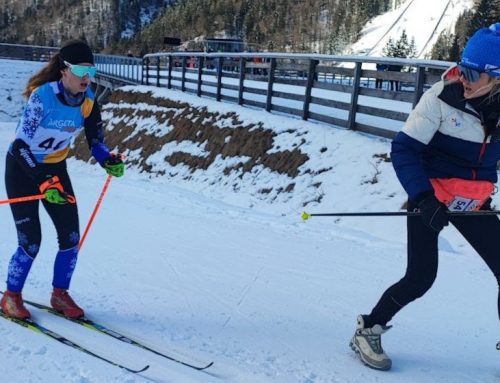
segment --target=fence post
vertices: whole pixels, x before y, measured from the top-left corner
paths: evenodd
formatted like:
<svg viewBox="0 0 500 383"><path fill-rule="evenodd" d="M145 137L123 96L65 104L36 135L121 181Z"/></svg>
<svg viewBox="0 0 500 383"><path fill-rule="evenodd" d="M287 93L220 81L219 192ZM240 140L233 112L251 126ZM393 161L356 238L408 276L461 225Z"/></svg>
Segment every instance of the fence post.
<svg viewBox="0 0 500 383"><path fill-rule="evenodd" d="M140 61L135 61L134 64L134 73L136 81L139 83L139 78L142 85L142 75L140 79L139 76L139 67L138 62Z"/></svg>
<svg viewBox="0 0 500 383"><path fill-rule="evenodd" d="M168 75L167 84L167 88L170 89L172 88L171 82L172 78L173 57L174 56L170 55L169 54L168 59Z"/></svg>
<svg viewBox="0 0 500 383"><path fill-rule="evenodd" d="M223 63L224 59L223 57L219 57L218 59L217 68L217 82L216 99L217 101L221 101L222 78Z"/></svg>
<svg viewBox="0 0 500 383"><path fill-rule="evenodd" d="M204 57L202 56L201 55L198 59L198 68L197 87L197 96L200 97L201 97L202 93L202 79L204 63Z"/></svg>
<svg viewBox="0 0 500 383"><path fill-rule="evenodd" d="M417 66L417 69L415 81L415 85L414 98L412 108L416 106L420 99L423 93L423 89L425 78L425 70L422 66Z"/></svg>
<svg viewBox="0 0 500 383"><path fill-rule="evenodd" d="M242 57L240 57L240 63L239 67L240 73L239 80L238 99L238 103L239 105L243 105L244 101L243 96L244 88L244 84L246 68L246 58Z"/></svg>
<svg viewBox="0 0 500 383"><path fill-rule="evenodd" d="M351 96L350 107L347 125L347 129L355 129L355 122L357 110L357 105L359 93L359 89L360 81L361 74L362 62L356 62L355 64L353 84L352 87L353 87Z"/></svg>
<svg viewBox="0 0 500 383"><path fill-rule="evenodd" d="M147 58L143 59L143 74L141 82L141 84L144 84L144 78L145 76L146 84L147 85L149 85L149 57L145 57ZM145 74L144 76L144 69L146 69Z"/></svg>
<svg viewBox="0 0 500 383"><path fill-rule="evenodd" d="M266 103L266 112L270 112L272 108L272 100L273 86L275 77L274 73L276 68L276 58L271 58L269 71L268 76L268 85Z"/></svg>
<svg viewBox="0 0 500 383"><path fill-rule="evenodd" d="M187 58L188 57L184 56L182 58L182 64L181 87L181 91L184 92L185 92L185 86L186 70Z"/></svg>
<svg viewBox="0 0 500 383"><path fill-rule="evenodd" d="M160 56L158 56L157 59L157 67L156 82L156 86L159 87L160 87Z"/></svg>
<svg viewBox="0 0 500 383"><path fill-rule="evenodd" d="M316 78L316 68L319 63L319 60L309 60L309 67L307 77L307 82L305 92L305 97L304 101L302 119L307 121L309 117L309 109L311 101L311 97L312 89L314 82Z"/></svg>

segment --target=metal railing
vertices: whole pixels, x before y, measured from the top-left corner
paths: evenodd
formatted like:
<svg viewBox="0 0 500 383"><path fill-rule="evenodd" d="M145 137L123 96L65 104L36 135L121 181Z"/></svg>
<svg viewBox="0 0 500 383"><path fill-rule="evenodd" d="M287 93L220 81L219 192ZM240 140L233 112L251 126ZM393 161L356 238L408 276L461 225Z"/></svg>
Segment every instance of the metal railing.
<svg viewBox="0 0 500 383"><path fill-rule="evenodd" d="M222 101L226 101L300 117L305 120L316 120L344 128L357 130L389 138L394 137L425 90L440 79L442 73L453 64L439 61L346 56L263 53L223 53L181 52L150 54L144 56L142 79L143 84L175 89ZM375 70L378 63L389 67L387 71Z"/></svg>
<svg viewBox="0 0 500 383"><path fill-rule="evenodd" d="M6 59L13 59L31 61L49 61L53 54L58 53L59 48L55 47L13 44L0 43L0 57Z"/></svg>
<svg viewBox="0 0 500 383"><path fill-rule="evenodd" d="M123 56L94 54L98 73L96 77L97 92L101 99L116 87L128 84L142 84L178 90L221 101L233 102L242 105L285 114L390 138L394 137L425 90L440 79L442 72L450 67L453 63L428 60L413 60L369 57L267 53L223 53L178 52L148 54L141 58ZM16 59L46 61L59 49L52 47L30 46L10 44L0 44L0 57ZM376 69L377 64L386 66L389 70L381 71Z"/></svg>
<svg viewBox="0 0 500 383"><path fill-rule="evenodd" d="M142 58L138 58L126 56L107 55L101 54L94 54L95 64L98 70L97 75L98 77L102 77L107 80L121 84L141 84L142 80L143 62Z"/></svg>

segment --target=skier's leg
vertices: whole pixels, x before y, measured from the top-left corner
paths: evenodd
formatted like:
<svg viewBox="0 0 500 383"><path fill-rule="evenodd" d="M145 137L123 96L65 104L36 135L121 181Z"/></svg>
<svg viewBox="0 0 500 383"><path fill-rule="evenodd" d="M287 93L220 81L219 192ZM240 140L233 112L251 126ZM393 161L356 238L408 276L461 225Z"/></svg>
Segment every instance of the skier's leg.
<svg viewBox="0 0 500 383"><path fill-rule="evenodd" d="M77 261L79 238L80 240L79 229L78 211L76 203L73 204L69 203L63 205L50 203L46 201L42 202L56 229L59 248L54 264L53 286L56 288L68 289ZM62 165L57 168L57 173L55 173L59 178L66 192L71 195L75 195L65 166Z"/></svg>
<svg viewBox="0 0 500 383"><path fill-rule="evenodd" d="M437 233L425 225L420 216L407 218L408 244L407 254L408 258L406 274L402 279L385 291L377 304L373 309L370 315L362 315L358 317L356 331L350 343L351 348L358 354L363 362L370 367L381 370L391 369L392 362L383 350L381 342L381 335L391 327L386 325L398 311L410 302L422 296L432 285L437 274L438 258ZM413 205L409 204L408 210L413 210Z"/></svg>
<svg viewBox="0 0 500 383"><path fill-rule="evenodd" d="M10 206L16 227L18 242L18 247L12 256L9 263L7 281L7 289L0 302L0 306L7 315L19 318L27 318L31 315L24 306L21 293L34 259L38 253L40 247L41 237L41 231L38 211L39 205L39 201L32 201L23 203L11 204ZM36 194L39 193L34 182L20 167L11 155L7 154L6 162L5 183L8 197L11 198Z"/></svg>
<svg viewBox="0 0 500 383"><path fill-rule="evenodd" d="M493 273L499 286L499 292L497 305L499 320L500 318L500 258L498 254L498 250L500 233L500 221L497 216L477 216L473 217L452 217L451 222L460 232L482 258Z"/></svg>
<svg viewBox="0 0 500 383"><path fill-rule="evenodd" d="M379 301L373 309L370 315L363 315L366 327L371 327L376 324L384 326L389 322L396 313L409 303L422 296L430 289L437 275L438 261L438 234L427 226L419 216L407 217L407 268L404 277L385 291ZM409 202L408 210L413 211L414 205Z"/></svg>
<svg viewBox="0 0 500 383"><path fill-rule="evenodd" d="M85 313L74 301L67 291L70 285L71 280L77 261L79 241L79 226L77 205L69 203L62 205L54 204L44 201L44 205L56 228L59 246L59 250L56 256L54 264L53 286L54 288L51 298L51 304L53 308L71 318L82 317ZM64 188L67 193L74 196L73 189L64 163L62 163L56 174L59 178Z"/></svg>
<svg viewBox="0 0 500 383"><path fill-rule="evenodd" d="M11 210L16 227L18 242L18 247L15 252L10 261L9 266L7 285L8 290L16 292L21 292L34 259L38 253L41 241L41 232L38 209L39 205L39 201L29 201L29 202L10 204ZM8 198L12 198L31 195L39 193L36 185L32 179L26 174L11 155L7 153L6 163L5 182Z"/></svg>

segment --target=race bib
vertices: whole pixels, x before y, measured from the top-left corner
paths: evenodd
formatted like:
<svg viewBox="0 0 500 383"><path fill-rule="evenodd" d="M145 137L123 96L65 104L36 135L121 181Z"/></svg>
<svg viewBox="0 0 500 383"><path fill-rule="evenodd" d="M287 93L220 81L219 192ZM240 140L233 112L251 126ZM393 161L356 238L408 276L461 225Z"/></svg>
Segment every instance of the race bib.
<svg viewBox="0 0 500 383"><path fill-rule="evenodd" d="M443 178L431 178L430 181L433 187L436 198L447 206L450 211L475 211L479 210L495 191L495 186L492 182L479 180L467 180L456 178L445 179Z"/></svg>

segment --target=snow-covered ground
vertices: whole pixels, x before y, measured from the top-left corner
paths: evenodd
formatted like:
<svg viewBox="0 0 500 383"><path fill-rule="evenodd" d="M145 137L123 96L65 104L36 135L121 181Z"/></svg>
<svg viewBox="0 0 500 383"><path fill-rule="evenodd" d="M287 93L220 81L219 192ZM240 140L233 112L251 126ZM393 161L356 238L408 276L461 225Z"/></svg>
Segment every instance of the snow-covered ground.
<svg viewBox="0 0 500 383"><path fill-rule="evenodd" d="M440 33L445 31L454 33L454 26L458 16L466 10L472 9L473 0L407 0L395 9L371 20L361 32L361 38L349 48L349 54L364 54L370 56L382 56L383 50L390 37L396 42L401 36L404 29L410 42L414 37L417 54L416 58L427 58Z"/></svg>
<svg viewBox="0 0 500 383"><path fill-rule="evenodd" d="M364 368L347 345L354 331L356 314L368 312L385 288L402 276L405 268L406 234L404 218L314 218L302 223L299 209L292 209L283 201L249 208L246 193L191 189L188 182L176 186L168 176L152 178L130 169L124 178L113 180L82 250L71 288L74 298L84 307L89 317L125 332L166 353L195 362L216 362L207 372L198 372L33 309L35 319L101 355L136 369L150 363L150 369L136 376L4 320L0 320L0 362L2 382L102 383L123 382L334 383L401 383L441 382L450 383L491 383L500 381L499 353L494 347L500 335L496 311L497 287L492 273L452 227L445 230L440 239L440 270L435 285L425 297L404 309L393 321L394 328L384 336L383 345L395 365L389 373ZM388 163L374 170L372 155L390 151L389 141L306 122L257 111L254 116L285 126L300 124L313 132L336 153L334 171L322 203L307 211L312 212L398 210L406 197ZM24 292L26 297L46 303L50 295L53 262L57 247L55 232L46 214L42 212L44 242L32 269ZM8 111L0 124L0 169L4 169L4 158L16 125L12 117L19 113L17 98L8 101L5 92L18 95L25 83L27 74L40 65L20 62L15 68L4 66L0 60L0 74L13 81L7 90L0 88L0 110ZM69 159L69 167L79 203L81 227L85 226L106 178L102 168ZM1 242L0 276L6 276L8 261L16 246L15 230L7 205L0 208ZM222 104L192 96L192 102L216 111ZM370 184L366 178L367 168L377 177L377 184ZM235 112L243 116L250 110L231 105ZM275 181L269 177L270 188Z"/></svg>

